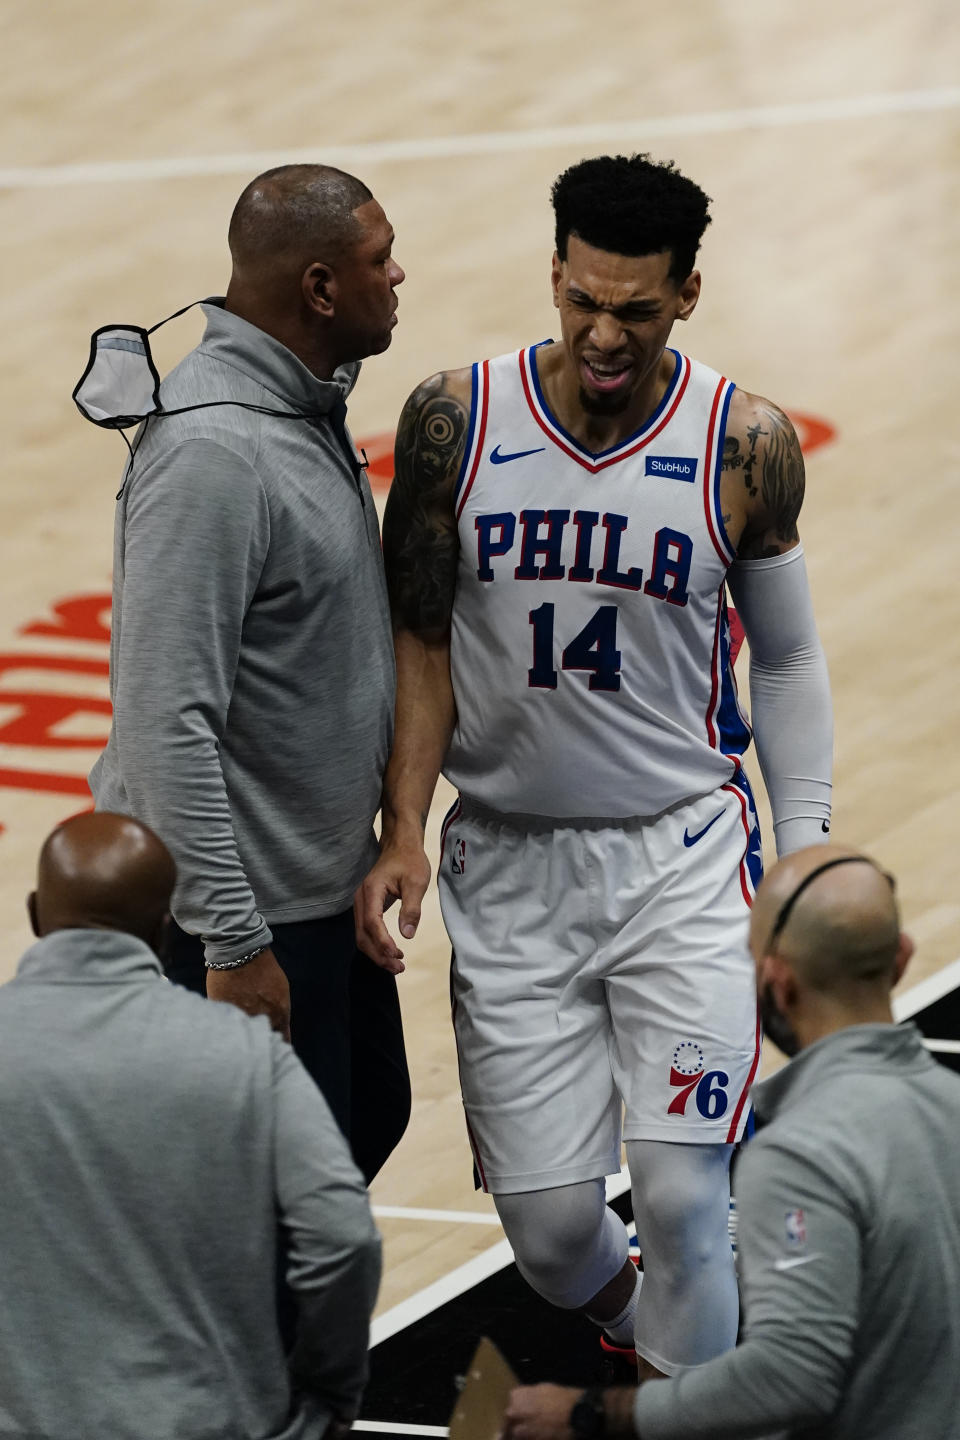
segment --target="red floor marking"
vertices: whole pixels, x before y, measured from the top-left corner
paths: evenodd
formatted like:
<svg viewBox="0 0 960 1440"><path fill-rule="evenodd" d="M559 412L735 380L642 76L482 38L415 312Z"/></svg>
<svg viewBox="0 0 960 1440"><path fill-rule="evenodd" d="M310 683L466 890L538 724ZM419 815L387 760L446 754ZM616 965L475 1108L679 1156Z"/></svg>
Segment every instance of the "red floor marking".
<svg viewBox="0 0 960 1440"><path fill-rule="evenodd" d="M392 432L382 432L358 442L358 446L365 451L368 461L367 475L372 488L379 493L387 493L394 475L393 447L395 438ZM826 421L804 413L788 410L788 414L796 429L803 453L808 456L821 447L836 438L836 429Z"/></svg>

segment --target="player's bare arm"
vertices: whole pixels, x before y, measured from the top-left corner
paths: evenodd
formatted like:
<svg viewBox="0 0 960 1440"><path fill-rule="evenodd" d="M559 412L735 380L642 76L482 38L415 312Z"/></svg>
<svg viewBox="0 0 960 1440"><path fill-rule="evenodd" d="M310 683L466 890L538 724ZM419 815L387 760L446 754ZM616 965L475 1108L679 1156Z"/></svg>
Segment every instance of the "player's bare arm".
<svg viewBox="0 0 960 1440"><path fill-rule="evenodd" d="M358 945L378 963L397 974L403 969L402 954L383 922L384 911L400 898L400 932L408 940L415 934L431 869L423 845L430 803L456 720L451 680L449 640L459 553L454 494L469 430L471 375L468 370L436 375L414 390L402 412L395 444L395 475L384 516L383 541L397 662L397 700L394 744L384 781L380 859L357 892L355 903Z"/></svg>
<svg viewBox="0 0 960 1440"><path fill-rule="evenodd" d="M459 550L454 504L454 490L464 452L470 417L470 371L461 371L433 376L412 392L401 415L395 443L395 475L386 506L383 531L384 555L394 632L408 631L424 643L446 644L449 638Z"/></svg>
<svg viewBox="0 0 960 1440"><path fill-rule="evenodd" d="M721 496L727 533L741 560L764 559L784 553L799 544L797 521L804 497L805 477L803 457L794 427L781 409L764 398L737 389L731 402L723 455Z"/></svg>

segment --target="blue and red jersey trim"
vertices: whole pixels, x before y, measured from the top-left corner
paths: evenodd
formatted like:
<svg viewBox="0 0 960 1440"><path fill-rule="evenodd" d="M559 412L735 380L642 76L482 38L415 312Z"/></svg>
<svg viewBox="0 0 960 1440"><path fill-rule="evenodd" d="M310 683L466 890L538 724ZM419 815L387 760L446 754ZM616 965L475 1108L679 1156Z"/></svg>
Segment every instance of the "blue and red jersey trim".
<svg viewBox="0 0 960 1440"><path fill-rule="evenodd" d="M456 514L458 521L462 513L477 475L485 441L489 403L489 360L472 366L471 412L464 454L454 493Z"/></svg>
<svg viewBox="0 0 960 1440"><path fill-rule="evenodd" d="M616 446L597 454L592 453L561 426L548 407L541 387L536 364L536 352L551 340L520 351L518 357L522 386L528 406L535 420L545 435L569 457L594 474L631 456L647 446L665 427L673 417L682 399L691 375L691 361L676 351L670 351L675 360L674 372L658 407L639 430Z"/></svg>
<svg viewBox="0 0 960 1440"><path fill-rule="evenodd" d="M720 496L724 439L731 398L736 386L722 376L714 394L709 421L703 480L703 498L707 528L716 552L727 567L735 560L736 554L727 537L722 515Z"/></svg>

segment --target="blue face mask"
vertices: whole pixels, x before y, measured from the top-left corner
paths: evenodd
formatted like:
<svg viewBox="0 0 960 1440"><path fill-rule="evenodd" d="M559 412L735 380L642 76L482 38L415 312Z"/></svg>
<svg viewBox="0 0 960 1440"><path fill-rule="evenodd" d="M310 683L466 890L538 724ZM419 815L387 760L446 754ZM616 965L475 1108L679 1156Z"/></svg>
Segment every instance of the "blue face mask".
<svg viewBox="0 0 960 1440"><path fill-rule="evenodd" d="M223 400L199 403L167 411L160 404L160 378L151 353L149 337L153 332L197 306L211 301L194 301L148 329L134 325L110 325L99 328L92 335L88 363L72 393L72 398L85 419L102 428L123 431L150 420L218 406L233 406L284 419L329 421L354 474L361 501L365 503L359 475L368 462L358 454L346 428L346 404L342 399L327 411L303 412L267 408L240 401ZM131 464L124 481L130 477L140 434L133 445L123 436L130 450Z"/></svg>

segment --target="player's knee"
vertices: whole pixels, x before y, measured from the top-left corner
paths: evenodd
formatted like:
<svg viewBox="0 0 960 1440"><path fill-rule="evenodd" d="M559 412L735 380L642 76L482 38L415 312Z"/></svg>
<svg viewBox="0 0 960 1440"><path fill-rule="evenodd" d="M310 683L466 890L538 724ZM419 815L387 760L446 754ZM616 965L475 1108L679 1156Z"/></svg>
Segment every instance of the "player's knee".
<svg viewBox="0 0 960 1440"><path fill-rule="evenodd" d="M622 1266L626 1251L625 1233L622 1240L622 1255L608 1221L602 1181L591 1181L555 1189L494 1197L502 1224L515 1255L518 1270L537 1293L557 1307L573 1309L586 1305Z"/></svg>
<svg viewBox="0 0 960 1440"><path fill-rule="evenodd" d="M722 1147L637 1146L635 1142L628 1147L638 1228L646 1261L655 1262L665 1279L675 1271L687 1284L696 1273L721 1261L729 1263L731 1255L727 1226L729 1207L728 1156Z"/></svg>

